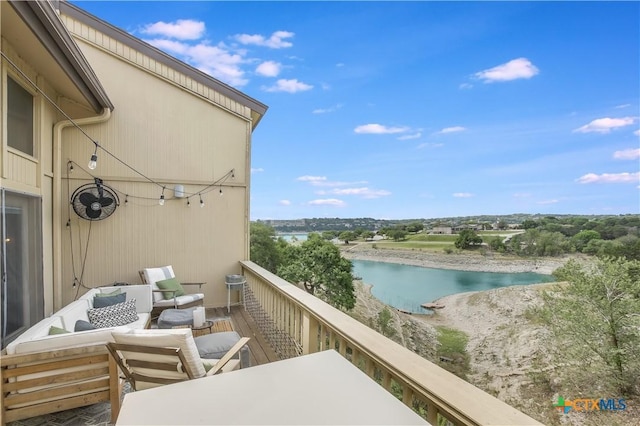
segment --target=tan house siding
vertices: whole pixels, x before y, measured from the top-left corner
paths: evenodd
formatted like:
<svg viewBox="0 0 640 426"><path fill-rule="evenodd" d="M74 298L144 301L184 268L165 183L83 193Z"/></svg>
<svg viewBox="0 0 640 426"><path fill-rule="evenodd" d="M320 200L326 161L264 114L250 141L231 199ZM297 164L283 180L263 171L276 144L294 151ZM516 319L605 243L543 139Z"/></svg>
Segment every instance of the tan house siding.
<svg viewBox="0 0 640 426"><path fill-rule="evenodd" d="M157 204L162 188L148 181L102 151L98 151L98 167L92 173L118 192L121 205L112 216L102 221L90 222L79 218L65 206L58 226L62 227L62 304L67 303L87 289L72 286L75 277L82 277L85 286L90 287L118 282L139 282L137 271L144 267L172 264L180 281L205 281L205 306L220 306L226 303L225 274L239 273L238 260L248 259L249 164L251 125L251 110L174 70L66 16L61 16L116 107L106 123L82 126L103 147L152 180L166 186L164 207ZM93 144L74 127L66 127L62 139L62 159L77 162L71 179L63 178L63 194L68 199L77 187L90 181L86 164L93 151ZM194 194L226 175L233 168L236 176L202 196L205 207L199 208L199 196L191 196L189 208L186 199L173 199L173 186L183 184L186 194Z"/></svg>

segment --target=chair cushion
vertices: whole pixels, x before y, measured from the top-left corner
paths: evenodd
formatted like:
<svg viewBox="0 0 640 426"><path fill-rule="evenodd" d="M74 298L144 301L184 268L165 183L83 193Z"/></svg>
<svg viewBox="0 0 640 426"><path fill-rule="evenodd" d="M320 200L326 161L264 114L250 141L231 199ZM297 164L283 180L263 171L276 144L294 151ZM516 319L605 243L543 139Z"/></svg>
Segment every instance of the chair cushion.
<svg viewBox="0 0 640 426"><path fill-rule="evenodd" d="M175 301L176 305L179 306L199 301L204 299L204 293L196 293L194 294L186 294L182 296L177 297ZM168 300L163 299L154 302L154 307L174 307L174 302L173 298Z"/></svg>
<svg viewBox="0 0 640 426"><path fill-rule="evenodd" d="M220 359L227 353L232 346L240 340L240 335L234 331L229 332L222 332L205 335L194 338L195 344L201 358L206 359Z"/></svg>
<svg viewBox="0 0 640 426"><path fill-rule="evenodd" d="M160 290L156 284L157 281L163 280L175 277L173 269L171 265L166 266L153 268L145 268L143 271L145 282L150 285L151 285L153 290ZM157 292L153 292L153 301L156 302L164 300L163 293Z"/></svg>
<svg viewBox="0 0 640 426"><path fill-rule="evenodd" d="M131 299L131 300L106 307L89 309L87 312L88 317L91 324L98 328L112 327L125 325L133 322L139 320L136 310L135 299Z"/></svg>
<svg viewBox="0 0 640 426"><path fill-rule="evenodd" d="M148 346L155 347L176 347L180 348L191 370L196 378L201 377L205 375L205 370L193 338L191 329L185 328L180 329L157 329L131 330L125 333L121 332L112 332L113 338L116 343ZM147 374L157 377L188 379L187 373L175 371L169 371L159 372L153 369L153 374L150 374L148 369L141 368L133 369L140 374ZM157 386L151 383L142 383L137 380L136 387L139 390ZM150 356L149 361L162 361L165 357L161 355ZM124 358L128 357L125 351Z"/></svg>
<svg viewBox="0 0 640 426"><path fill-rule="evenodd" d="M175 297L183 296L185 293L184 289L175 277L167 279L157 281L156 284L160 290L171 290L163 293L165 299L173 299L175 294Z"/></svg>

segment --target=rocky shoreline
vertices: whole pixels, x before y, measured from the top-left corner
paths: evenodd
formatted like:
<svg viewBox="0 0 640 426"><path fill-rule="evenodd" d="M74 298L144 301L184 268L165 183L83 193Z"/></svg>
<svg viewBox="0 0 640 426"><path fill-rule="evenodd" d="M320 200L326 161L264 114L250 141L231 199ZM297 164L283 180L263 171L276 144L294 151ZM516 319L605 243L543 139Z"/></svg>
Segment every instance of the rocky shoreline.
<svg viewBox="0 0 640 426"><path fill-rule="evenodd" d="M470 252L450 254L416 250L374 248L367 242L350 246L341 247L342 253L345 258L352 260L364 260L402 264L429 268L448 269L466 271L504 273L510 273L531 272L549 275L556 269L564 265L571 257L567 256L554 258L525 258L496 254L484 255Z"/></svg>

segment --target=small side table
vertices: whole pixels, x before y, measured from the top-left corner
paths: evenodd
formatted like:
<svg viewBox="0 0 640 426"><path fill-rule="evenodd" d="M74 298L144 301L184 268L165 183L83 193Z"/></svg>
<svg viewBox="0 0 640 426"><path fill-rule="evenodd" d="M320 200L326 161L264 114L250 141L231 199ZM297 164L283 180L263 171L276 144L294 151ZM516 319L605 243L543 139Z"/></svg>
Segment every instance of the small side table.
<svg viewBox="0 0 640 426"><path fill-rule="evenodd" d="M245 304L244 295L244 287L246 283L245 277L241 275L227 275L225 279L225 283L227 287L227 307L228 313L230 312L231 300L231 291L241 291L241 301L236 304Z"/></svg>
<svg viewBox="0 0 640 426"><path fill-rule="evenodd" d="M192 331L193 338L205 335L211 334L214 323L213 321L205 321L202 326L197 327L193 326L191 327Z"/></svg>

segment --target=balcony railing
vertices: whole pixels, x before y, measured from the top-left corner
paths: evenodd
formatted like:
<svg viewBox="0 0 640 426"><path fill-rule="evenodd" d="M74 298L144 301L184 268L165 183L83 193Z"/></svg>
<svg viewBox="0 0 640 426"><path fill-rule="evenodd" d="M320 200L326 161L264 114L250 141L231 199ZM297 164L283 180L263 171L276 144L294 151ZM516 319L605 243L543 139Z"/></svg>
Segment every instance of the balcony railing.
<svg viewBox="0 0 640 426"><path fill-rule="evenodd" d="M455 425L537 425L541 423L385 337L335 308L250 261L242 261L242 274L247 278L245 306L265 337L282 358L287 358L329 349L335 349L389 391L426 418L428 422L434 425L442 424L444 419Z"/></svg>

